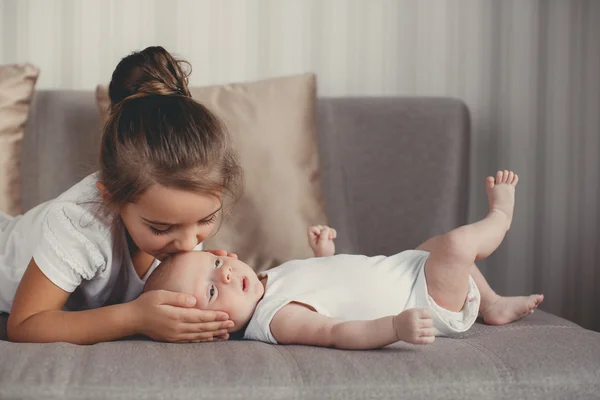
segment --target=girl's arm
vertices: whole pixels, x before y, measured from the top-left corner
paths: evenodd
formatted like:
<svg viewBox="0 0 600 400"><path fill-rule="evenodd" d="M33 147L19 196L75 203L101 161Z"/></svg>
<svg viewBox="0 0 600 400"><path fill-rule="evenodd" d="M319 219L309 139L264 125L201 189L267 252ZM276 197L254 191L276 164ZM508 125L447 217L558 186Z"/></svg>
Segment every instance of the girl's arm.
<svg viewBox="0 0 600 400"><path fill-rule="evenodd" d="M17 342L67 342L77 344L90 344L117 339L136 334L144 334L158 340L175 341L195 341L212 340L213 336L226 334L225 326L229 327L231 323L225 313L192 309L194 303L188 303L189 296L183 294L163 291L147 292L132 302L84 311L69 312L61 310L70 294L52 283L40 270L33 258L24 274L16 292L8 322L7 331L9 340Z"/></svg>
<svg viewBox="0 0 600 400"><path fill-rule="evenodd" d="M430 312L426 309L408 309L397 315L385 317L373 320L355 321L341 321L322 315L298 303L290 303L276 313L270 324L271 333L280 344L302 344L352 350L376 349L399 341L403 341L415 344L425 344L432 343L434 339L434 332Z"/></svg>

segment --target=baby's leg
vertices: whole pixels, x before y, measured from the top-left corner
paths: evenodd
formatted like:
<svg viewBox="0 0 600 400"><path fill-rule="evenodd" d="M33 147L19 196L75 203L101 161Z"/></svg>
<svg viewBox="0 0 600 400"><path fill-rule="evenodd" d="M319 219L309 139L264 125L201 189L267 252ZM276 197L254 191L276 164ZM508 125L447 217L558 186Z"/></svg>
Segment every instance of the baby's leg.
<svg viewBox="0 0 600 400"><path fill-rule="evenodd" d="M495 325L503 325L517 320L533 312L543 300L544 296L540 294L535 294L527 296L501 296L495 293L474 263L470 270L470 274L479 289L481 298L479 314L483 319L486 324Z"/></svg>
<svg viewBox="0 0 600 400"><path fill-rule="evenodd" d="M460 311L463 306L468 292L470 272L475 260L486 258L500 245L511 223L514 206L514 191L519 178L511 171L499 171L495 179L491 177L486 178L486 185L489 203L489 211L487 216L478 222L460 227L443 235L433 237L421 245L416 249L431 252L425 265L425 276L429 293L437 304L451 311Z"/></svg>

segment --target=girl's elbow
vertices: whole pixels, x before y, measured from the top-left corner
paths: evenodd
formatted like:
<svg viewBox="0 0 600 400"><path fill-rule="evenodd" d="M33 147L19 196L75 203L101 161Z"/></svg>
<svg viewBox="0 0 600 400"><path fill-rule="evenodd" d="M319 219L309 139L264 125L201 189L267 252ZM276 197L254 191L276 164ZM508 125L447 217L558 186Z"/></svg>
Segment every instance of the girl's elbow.
<svg viewBox="0 0 600 400"><path fill-rule="evenodd" d="M32 339L25 329L27 328L25 325L28 319L18 319L16 315L10 313L7 322L6 331L7 337L10 342L37 342Z"/></svg>
<svg viewBox="0 0 600 400"><path fill-rule="evenodd" d="M23 338L21 326L13 319L12 320L10 315L9 314L8 322L6 327L7 331L7 337L10 342L23 342L24 340Z"/></svg>

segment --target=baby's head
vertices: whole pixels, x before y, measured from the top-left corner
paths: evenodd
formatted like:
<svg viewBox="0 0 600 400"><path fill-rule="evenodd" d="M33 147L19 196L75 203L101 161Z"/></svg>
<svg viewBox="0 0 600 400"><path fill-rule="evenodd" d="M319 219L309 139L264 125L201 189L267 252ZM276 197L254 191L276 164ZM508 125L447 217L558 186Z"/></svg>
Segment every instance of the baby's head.
<svg viewBox="0 0 600 400"><path fill-rule="evenodd" d="M197 298L196 308L204 310L216 310L226 312L235 324L228 332L234 332L243 328L250 319L258 302L264 294L264 287L253 270L246 264L232 257L216 256L207 252L192 251L175 255L164 261L150 276L145 285L144 292L152 290L168 290L192 295Z"/></svg>

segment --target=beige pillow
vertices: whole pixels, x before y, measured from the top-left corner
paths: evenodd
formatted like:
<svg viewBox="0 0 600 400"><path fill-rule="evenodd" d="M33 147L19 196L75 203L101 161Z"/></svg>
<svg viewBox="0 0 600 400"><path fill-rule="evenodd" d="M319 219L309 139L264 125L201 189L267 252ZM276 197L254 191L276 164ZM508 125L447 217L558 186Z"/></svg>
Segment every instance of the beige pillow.
<svg viewBox="0 0 600 400"><path fill-rule="evenodd" d="M200 88L191 88L193 98L206 106L223 119L232 135L245 175L244 193L232 215L225 219L216 235L205 241L205 248L222 249L237 253L241 259L259 272L292 259L312 257L312 252L308 246L306 230L309 225L326 223L322 195L319 163L315 128L316 80L314 75L307 74L248 83L242 83ZM106 109L109 103L107 87L101 87L96 90L100 109Z"/></svg>
<svg viewBox="0 0 600 400"><path fill-rule="evenodd" d="M20 214L22 212L20 171L21 153L25 126L27 119L36 81L40 71L32 65L10 65L0 66L0 211L12 215Z"/></svg>

